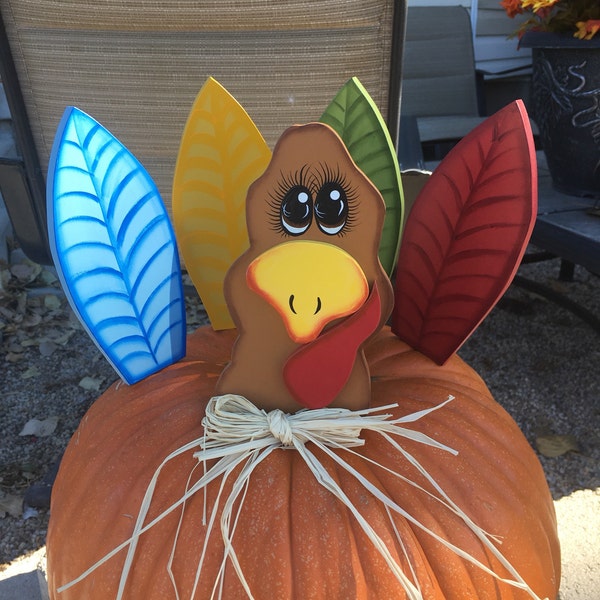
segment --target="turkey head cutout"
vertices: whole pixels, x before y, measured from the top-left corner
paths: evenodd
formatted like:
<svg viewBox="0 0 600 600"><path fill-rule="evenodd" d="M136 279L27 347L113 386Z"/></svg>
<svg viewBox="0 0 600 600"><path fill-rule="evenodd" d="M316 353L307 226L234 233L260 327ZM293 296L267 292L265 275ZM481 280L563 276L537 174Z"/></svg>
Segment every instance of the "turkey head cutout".
<svg viewBox="0 0 600 600"><path fill-rule="evenodd" d="M327 125L314 123L288 128L278 141L267 169L248 189L246 216L250 247L232 265L225 278L224 294L239 335L234 347L231 361L218 382L216 393L243 395L261 408L294 412L302 408L340 407L358 409L368 406L370 397L370 377L362 349L364 342L385 324L393 305L392 287L378 259L378 250L385 213L385 204L378 190L355 164L338 135Z"/></svg>

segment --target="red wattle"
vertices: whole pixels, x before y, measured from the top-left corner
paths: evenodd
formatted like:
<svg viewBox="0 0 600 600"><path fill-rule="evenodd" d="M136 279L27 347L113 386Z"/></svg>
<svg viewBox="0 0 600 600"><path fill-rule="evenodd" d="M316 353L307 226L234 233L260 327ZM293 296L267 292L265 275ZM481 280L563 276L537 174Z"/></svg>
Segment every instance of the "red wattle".
<svg viewBox="0 0 600 600"><path fill-rule="evenodd" d="M370 296L359 310L341 323L319 336L316 340L301 347L292 354L284 366L283 375L286 385L298 403L310 409L322 408L330 404L344 387L349 378L361 344L378 328L381 316L381 302L376 282L374 284Z"/></svg>

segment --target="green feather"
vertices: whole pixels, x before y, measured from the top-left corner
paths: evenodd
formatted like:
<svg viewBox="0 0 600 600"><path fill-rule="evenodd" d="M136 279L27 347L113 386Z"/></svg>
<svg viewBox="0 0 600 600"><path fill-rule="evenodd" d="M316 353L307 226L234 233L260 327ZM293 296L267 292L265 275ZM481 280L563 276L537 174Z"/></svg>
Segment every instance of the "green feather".
<svg viewBox="0 0 600 600"><path fill-rule="evenodd" d="M386 272L391 275L396 262L403 219L403 195L397 156L388 130L384 120L373 100L357 78L353 77L343 86L322 115L320 121L332 127L342 139L354 161L382 194L386 207L386 214L379 251L379 259Z"/></svg>

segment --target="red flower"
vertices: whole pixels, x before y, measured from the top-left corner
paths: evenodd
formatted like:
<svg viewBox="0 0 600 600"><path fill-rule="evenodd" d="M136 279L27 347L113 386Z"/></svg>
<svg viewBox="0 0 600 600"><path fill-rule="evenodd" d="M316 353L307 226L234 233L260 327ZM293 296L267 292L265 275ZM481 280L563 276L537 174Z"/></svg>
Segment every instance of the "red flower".
<svg viewBox="0 0 600 600"><path fill-rule="evenodd" d="M520 0L501 0L500 4L510 18L514 18L516 15L524 13L523 11Z"/></svg>
<svg viewBox="0 0 600 600"><path fill-rule="evenodd" d="M521 15L526 18L519 19L520 25L515 33L520 37L528 31L537 31L563 33L570 33L579 39L586 40L592 39L600 29L598 25L600 21L600 0L498 0L500 4L510 18Z"/></svg>
<svg viewBox="0 0 600 600"><path fill-rule="evenodd" d="M600 30L600 19L590 19L586 21L580 21L576 23L578 29L574 36L580 39L588 40L593 38L596 33Z"/></svg>

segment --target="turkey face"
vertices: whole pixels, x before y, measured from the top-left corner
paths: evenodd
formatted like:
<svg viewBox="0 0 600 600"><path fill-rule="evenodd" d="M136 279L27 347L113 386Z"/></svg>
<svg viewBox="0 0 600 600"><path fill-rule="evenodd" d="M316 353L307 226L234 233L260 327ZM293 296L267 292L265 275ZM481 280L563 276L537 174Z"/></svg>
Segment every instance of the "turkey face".
<svg viewBox="0 0 600 600"><path fill-rule="evenodd" d="M385 212L385 205L380 193L353 161L339 136L327 125L314 123L288 129L279 140L265 173L250 187L247 198L246 216L250 246L232 267L226 279L225 291L229 306L240 335L232 363L238 362L238 349L245 349L244 338L250 336L263 339L257 346L277 362L279 377L283 377L285 386L299 404L312 407L330 404L336 399L352 372L363 342L385 322L393 305L391 287L378 259L378 250ZM290 379L305 378L336 379L333 389L317 401L302 399ZM309 365L325 362L326 373L308 373ZM257 358L245 357L254 365L253 376L258 376ZM339 358L332 360L324 355L332 353ZM326 335L326 343L320 341Z"/></svg>

